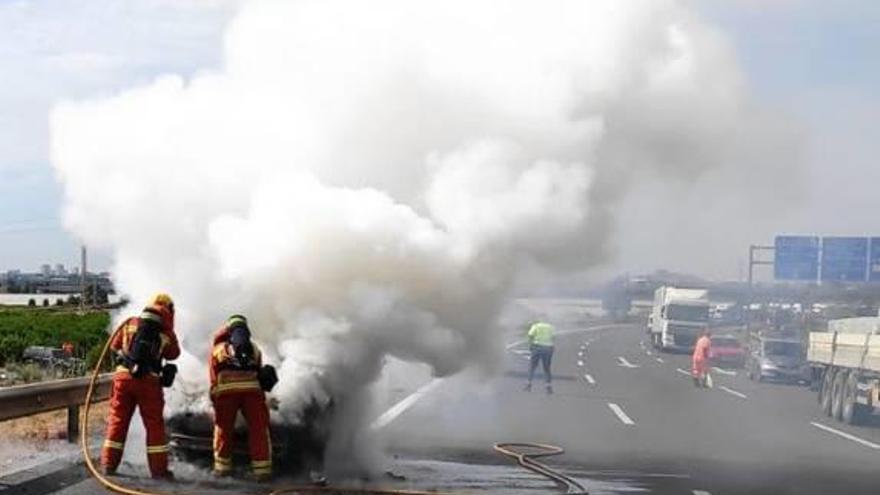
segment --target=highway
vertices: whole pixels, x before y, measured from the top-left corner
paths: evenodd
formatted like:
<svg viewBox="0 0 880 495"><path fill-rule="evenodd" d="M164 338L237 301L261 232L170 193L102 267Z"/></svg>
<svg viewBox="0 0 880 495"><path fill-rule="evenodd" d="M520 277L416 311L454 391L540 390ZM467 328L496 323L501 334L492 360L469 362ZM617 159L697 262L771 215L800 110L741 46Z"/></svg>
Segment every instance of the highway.
<svg viewBox="0 0 880 495"><path fill-rule="evenodd" d="M579 315L577 307L554 307L544 316L557 317L559 332L554 360L555 394L547 395L538 379L531 393L523 391L527 363L523 344L511 334L501 376L489 377L474 373L422 383L376 421L373 434L388 455L383 466L404 481L377 480L376 484L459 493L555 493L552 482L515 466L491 451L494 442L537 442L557 445L567 450L564 455L548 459L546 463L581 481L590 493L646 493L695 495L756 494L880 494L880 423L875 416L869 426L849 427L821 415L813 392L806 387L752 382L739 370L716 370L714 389L695 389L687 372L689 356L660 354L644 344L645 332L641 324L606 324ZM0 494L39 493L83 494L99 492L92 480L72 479L55 490L15 491L14 484ZM265 489L239 483L231 489L203 481L197 486L200 493L264 493ZM203 474L177 469L185 477L204 478Z"/></svg>
<svg viewBox="0 0 880 495"><path fill-rule="evenodd" d="M390 428L397 449L406 449L414 438L418 445L428 445L450 454L483 450L494 441L534 441L562 445L568 454L557 461L601 486L608 483L647 489L650 493L775 494L880 493L880 423L875 416L870 426L848 427L821 415L813 392L802 386L751 382L741 370L714 371L715 388L708 390L694 388L689 373L689 356L658 353L645 344L642 325L601 326L593 328L586 324L582 331L561 336L557 342L555 394L547 396L537 382L532 393L522 392L523 378L512 373L487 385L475 385L472 394L462 394L458 383L438 387L429 400L423 400ZM512 355L511 370L525 370L525 356ZM438 414L442 423L429 429L420 426L437 422Z"/></svg>

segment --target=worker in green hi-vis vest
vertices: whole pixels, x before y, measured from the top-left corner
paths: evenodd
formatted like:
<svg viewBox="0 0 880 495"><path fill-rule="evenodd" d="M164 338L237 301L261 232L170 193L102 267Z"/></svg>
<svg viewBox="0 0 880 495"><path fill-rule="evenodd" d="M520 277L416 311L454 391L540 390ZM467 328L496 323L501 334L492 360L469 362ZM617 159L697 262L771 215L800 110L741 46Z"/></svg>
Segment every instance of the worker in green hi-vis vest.
<svg viewBox="0 0 880 495"><path fill-rule="evenodd" d="M544 372L546 383L546 393L553 394L551 366L554 349L554 328L552 324L546 322L538 321L531 325L527 334L528 340L530 347L530 364L528 376L528 382L525 388L526 391L531 391L532 383L535 371L539 363L541 364Z"/></svg>

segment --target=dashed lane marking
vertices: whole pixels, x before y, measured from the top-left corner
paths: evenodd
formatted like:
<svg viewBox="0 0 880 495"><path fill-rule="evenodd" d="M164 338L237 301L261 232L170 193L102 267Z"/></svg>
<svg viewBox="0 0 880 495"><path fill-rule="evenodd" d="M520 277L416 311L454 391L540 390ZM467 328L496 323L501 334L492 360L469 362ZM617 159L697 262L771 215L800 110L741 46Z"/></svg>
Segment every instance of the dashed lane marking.
<svg viewBox="0 0 880 495"><path fill-rule="evenodd" d="M371 430L378 430L385 427L410 408L418 401L442 383L444 379L435 378L408 396L403 399L387 410L374 421L371 425Z"/></svg>
<svg viewBox="0 0 880 495"><path fill-rule="evenodd" d="M743 399L747 399L748 397L744 394L740 392L731 389L725 386L720 386L719 388L724 391L730 394L740 398Z"/></svg>
<svg viewBox="0 0 880 495"><path fill-rule="evenodd" d="M619 356L618 359L620 366L628 368L637 368L640 366L629 362L628 360L621 356Z"/></svg>
<svg viewBox="0 0 880 495"><path fill-rule="evenodd" d="M635 422L628 416L618 404L614 403L608 403L609 407L622 423L629 426L634 426Z"/></svg>
<svg viewBox="0 0 880 495"><path fill-rule="evenodd" d="M662 358L658 357L656 357L655 360L659 363L665 363L665 362Z"/></svg>
<svg viewBox="0 0 880 495"><path fill-rule="evenodd" d="M687 376L691 376L691 373L681 368L676 368L676 372Z"/></svg>
<svg viewBox="0 0 880 495"><path fill-rule="evenodd" d="M713 367L712 369L717 372L725 375L732 376L737 376L737 372L732 370L729 370L717 367Z"/></svg>
<svg viewBox="0 0 880 495"><path fill-rule="evenodd" d="M595 385L596 383L595 379L589 374L585 374L584 377L585 380L591 385Z"/></svg>
<svg viewBox="0 0 880 495"><path fill-rule="evenodd" d="M711 495L711 493L707 491L701 490L692 490L693 495Z"/></svg>
<svg viewBox="0 0 880 495"><path fill-rule="evenodd" d="M860 444L869 448L876 450L880 450L880 445L874 443L863 439L856 436L816 422L811 422L810 424L815 427L838 436Z"/></svg>
<svg viewBox="0 0 880 495"><path fill-rule="evenodd" d="M585 363L581 360L578 360L577 362L577 366L582 367L584 364Z"/></svg>

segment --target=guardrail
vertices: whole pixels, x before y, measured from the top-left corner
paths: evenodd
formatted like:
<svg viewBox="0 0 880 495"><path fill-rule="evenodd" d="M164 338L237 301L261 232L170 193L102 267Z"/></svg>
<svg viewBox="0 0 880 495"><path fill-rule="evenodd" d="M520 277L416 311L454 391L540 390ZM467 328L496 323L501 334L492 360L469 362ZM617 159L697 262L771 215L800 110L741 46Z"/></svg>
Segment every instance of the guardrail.
<svg viewBox="0 0 880 495"><path fill-rule="evenodd" d="M76 442L79 434L79 407L84 404L85 395L89 385L90 377L57 380L0 388L0 421L4 421L67 408L67 437L70 442ZM94 401L101 401L109 399L112 379L112 373L100 375L96 384L93 397Z"/></svg>

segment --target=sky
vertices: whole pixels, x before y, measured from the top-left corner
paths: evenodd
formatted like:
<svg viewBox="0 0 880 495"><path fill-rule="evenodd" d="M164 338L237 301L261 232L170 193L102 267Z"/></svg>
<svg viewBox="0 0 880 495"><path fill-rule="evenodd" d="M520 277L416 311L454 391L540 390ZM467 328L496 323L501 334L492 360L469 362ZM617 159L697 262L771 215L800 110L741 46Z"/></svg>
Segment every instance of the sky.
<svg viewBox="0 0 880 495"><path fill-rule="evenodd" d="M779 175L749 174L747 184L726 188L723 195L715 194L719 186L737 180L722 176L702 178L692 183L672 185L646 180L630 191L619 214L614 257L600 273L637 272L665 268L719 279L742 278L748 244L771 244L775 233L880 235L877 193L880 170L874 159L880 154L880 99L880 3L873 1L704 0L689 3L732 44L757 102L782 116L796 130L800 164L788 187L781 187ZM58 101L107 96L172 72L187 77L221 67L224 28L237 10L236 0L74 1L70 0L0 1L0 154L0 270L14 269L35 270L43 263L78 265L79 241L61 225L63 194L48 159L48 114ZM778 192L777 201L749 204L755 191ZM92 267L108 269L112 261L108 253L93 253Z"/></svg>

